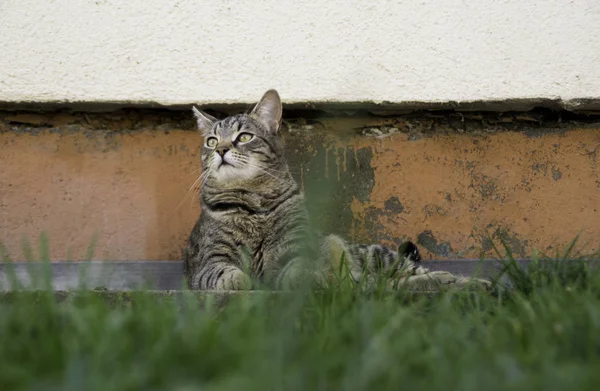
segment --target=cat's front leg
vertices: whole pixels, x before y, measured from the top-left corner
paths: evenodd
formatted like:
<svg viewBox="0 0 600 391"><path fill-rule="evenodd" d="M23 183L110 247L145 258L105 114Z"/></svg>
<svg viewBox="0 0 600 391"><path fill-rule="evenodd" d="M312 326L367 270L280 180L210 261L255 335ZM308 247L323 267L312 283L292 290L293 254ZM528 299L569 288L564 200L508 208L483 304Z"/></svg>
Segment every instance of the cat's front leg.
<svg viewBox="0 0 600 391"><path fill-rule="evenodd" d="M238 267L227 261L214 260L208 262L193 275L192 280L192 288L202 290L248 290L252 288L251 278Z"/></svg>

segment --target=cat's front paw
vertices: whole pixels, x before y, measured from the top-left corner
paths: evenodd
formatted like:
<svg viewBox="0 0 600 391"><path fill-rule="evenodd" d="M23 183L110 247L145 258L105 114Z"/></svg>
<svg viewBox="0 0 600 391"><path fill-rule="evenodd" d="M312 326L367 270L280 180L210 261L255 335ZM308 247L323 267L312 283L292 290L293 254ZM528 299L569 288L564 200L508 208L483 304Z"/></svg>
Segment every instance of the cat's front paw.
<svg viewBox="0 0 600 391"><path fill-rule="evenodd" d="M247 274L240 270L230 270L222 275L217 281L216 290L250 290L252 286L252 282L250 278Z"/></svg>

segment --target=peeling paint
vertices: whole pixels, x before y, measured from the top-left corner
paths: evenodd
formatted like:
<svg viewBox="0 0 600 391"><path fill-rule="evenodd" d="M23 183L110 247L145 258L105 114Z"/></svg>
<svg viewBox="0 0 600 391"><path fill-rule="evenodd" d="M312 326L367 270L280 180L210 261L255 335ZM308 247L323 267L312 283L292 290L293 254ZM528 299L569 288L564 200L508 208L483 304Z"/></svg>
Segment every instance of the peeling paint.
<svg viewBox="0 0 600 391"><path fill-rule="evenodd" d="M557 168L554 165L552 168L552 176L555 181L557 181L561 179L563 175L561 171Z"/></svg>
<svg viewBox="0 0 600 391"><path fill-rule="evenodd" d="M504 246L506 246L510 249L512 253L518 257L527 257L530 250L529 247L529 241L521 238L516 234L510 231L509 229L501 227L496 227L491 234L487 232L481 235L482 240L481 247L484 252L490 252L495 247L502 254L506 253ZM490 224L487 229L493 229L494 225Z"/></svg>
<svg viewBox="0 0 600 391"><path fill-rule="evenodd" d="M385 202L384 206L385 210L394 213L398 214L403 212L405 208L404 207L400 201L396 196L393 196L388 199Z"/></svg>
<svg viewBox="0 0 600 391"><path fill-rule="evenodd" d="M432 232L430 230L426 230L419 234L417 238L417 243L432 253L444 257L448 257L454 255L451 245L447 242L438 243Z"/></svg>
<svg viewBox="0 0 600 391"><path fill-rule="evenodd" d="M490 247L471 233L486 229L499 230L495 237L506 241L515 248L515 255L529 257L533 248L544 250L553 247L565 245L579 233L586 238L590 252L598 247L600 224L599 208L590 209L590 205L600 204L600 196L597 191L599 174L597 163L579 151L600 137L600 129L572 130L562 134L553 133L533 139L521 133L502 133L480 138L475 144L469 135L436 135L425 140L413 141L410 149L404 145L410 141L400 136L389 137L375 144L372 165L375 175L375 186L368 202L353 202L352 207L355 218L352 234L358 241L373 240L384 243L396 242L400 237L416 240L419 236L428 248L423 252L426 259L444 257L446 253L455 256L477 258L483 254L489 256L493 255ZM398 214L386 213L386 203L392 196L401 199L404 210ZM427 231L434 232L444 239L440 242L434 236L422 235ZM358 147L369 143L358 139L351 142ZM569 167L570 176L565 176L563 171ZM561 210L560 215L551 211Z"/></svg>

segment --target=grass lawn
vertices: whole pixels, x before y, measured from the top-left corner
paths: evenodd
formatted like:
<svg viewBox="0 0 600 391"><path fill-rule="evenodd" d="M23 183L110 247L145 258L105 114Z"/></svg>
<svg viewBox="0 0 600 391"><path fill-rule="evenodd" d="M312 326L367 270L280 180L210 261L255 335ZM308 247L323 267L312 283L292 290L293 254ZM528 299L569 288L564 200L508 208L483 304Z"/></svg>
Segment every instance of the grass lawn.
<svg viewBox="0 0 600 391"><path fill-rule="evenodd" d="M406 300L408 293L400 292L394 295L358 293L344 286L333 287L325 292L308 292L281 296L259 294L236 298L224 307L201 304L192 296L160 299L146 292L134 292L131 301L109 303L96 293L81 290L58 304L52 292L15 292L11 299L0 301L0 390L344 390L450 390L543 390L595 390L600 388L600 274L579 262L562 262L549 267L536 265L524 272L507 260L507 272L514 290L495 294L452 292Z"/></svg>

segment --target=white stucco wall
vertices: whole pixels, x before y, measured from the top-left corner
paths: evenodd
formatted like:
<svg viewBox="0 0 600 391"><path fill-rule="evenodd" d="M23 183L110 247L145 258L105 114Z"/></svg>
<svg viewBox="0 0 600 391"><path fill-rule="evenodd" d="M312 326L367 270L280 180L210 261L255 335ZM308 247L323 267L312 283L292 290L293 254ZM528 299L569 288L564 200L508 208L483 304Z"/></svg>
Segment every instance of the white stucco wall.
<svg viewBox="0 0 600 391"><path fill-rule="evenodd" d="M276 87L286 102L313 101L350 101L431 102L493 100L517 98L548 98L555 99L600 98L600 0L402 0L398 1L304 0L0 0L0 101L23 101L156 102L165 104L254 102L267 88Z"/></svg>

